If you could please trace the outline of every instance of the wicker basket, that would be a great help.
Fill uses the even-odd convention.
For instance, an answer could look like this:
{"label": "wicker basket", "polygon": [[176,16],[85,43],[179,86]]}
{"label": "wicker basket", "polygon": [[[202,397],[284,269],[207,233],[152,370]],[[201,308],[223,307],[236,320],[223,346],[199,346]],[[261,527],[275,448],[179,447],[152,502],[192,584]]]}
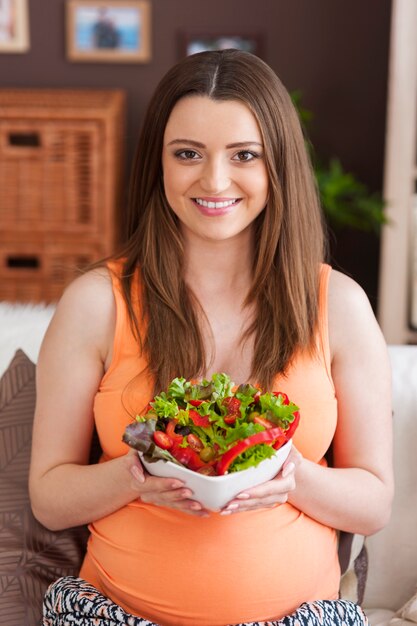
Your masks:
{"label": "wicker basket", "polygon": [[119,241],[118,214],[121,204],[122,179],[123,175],[125,98],[122,91],[14,90],[0,90],[0,299],[12,301],[49,301],[58,299],[64,287],[75,275],[75,267],[81,267],[113,252]]}

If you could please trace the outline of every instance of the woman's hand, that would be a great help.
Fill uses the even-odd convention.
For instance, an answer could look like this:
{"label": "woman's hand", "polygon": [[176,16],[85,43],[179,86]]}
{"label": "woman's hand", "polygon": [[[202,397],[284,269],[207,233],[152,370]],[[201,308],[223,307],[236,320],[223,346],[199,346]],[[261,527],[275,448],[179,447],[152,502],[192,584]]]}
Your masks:
{"label": "woman's hand", "polygon": [[300,453],[292,446],[290,453],[281,470],[274,479],[257,486],[251,489],[246,490],[238,495],[222,509],[221,514],[224,515],[263,508],[271,508],[285,503],[288,499],[289,492],[295,489],[296,483],[296,468],[301,463],[302,457]]}
{"label": "woman's hand", "polygon": [[143,469],[136,452],[134,451],[128,453],[130,465],[130,471],[133,481],[132,485],[136,490],[141,501],[145,503],[151,503],[159,506],[163,506],[179,510],[185,513],[201,517],[206,517],[208,513],[199,502],[192,500],[192,491],[184,485],[182,481],[175,479],[156,477],[151,475]]}

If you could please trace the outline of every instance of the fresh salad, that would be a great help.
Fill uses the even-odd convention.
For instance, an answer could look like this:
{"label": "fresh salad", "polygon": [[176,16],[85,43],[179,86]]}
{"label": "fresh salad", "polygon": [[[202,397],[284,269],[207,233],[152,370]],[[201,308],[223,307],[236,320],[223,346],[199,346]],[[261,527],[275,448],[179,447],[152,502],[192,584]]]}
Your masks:
{"label": "fresh salad", "polygon": [[203,474],[214,476],[239,471],[256,466],[262,461],[269,458],[293,436],[300,419],[298,407],[282,392],[264,392],[250,384],[235,385],[225,373],[215,373],[211,379],[195,383],[182,378],[173,379],[167,390],[154,397],[141,416],[137,414],[135,422],[125,429],[122,441],[142,452],[147,461],[156,461],[162,459],[176,463]]}

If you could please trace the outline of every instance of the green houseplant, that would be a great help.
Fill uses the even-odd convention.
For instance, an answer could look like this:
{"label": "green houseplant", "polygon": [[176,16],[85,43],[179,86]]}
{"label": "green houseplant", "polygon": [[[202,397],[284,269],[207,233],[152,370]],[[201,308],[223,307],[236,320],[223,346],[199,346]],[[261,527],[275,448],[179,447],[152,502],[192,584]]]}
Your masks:
{"label": "green houseplant", "polygon": [[328,163],[322,163],[315,153],[308,138],[308,127],[313,116],[311,112],[303,107],[301,92],[297,91],[291,93],[292,100],[298,112],[313,165],[323,210],[330,225],[338,230],[347,227],[363,231],[373,232],[379,234],[382,225],[388,222],[384,211],[384,202],[380,193],[371,192],[365,184],[358,180],[354,174],[345,171],[339,159],[335,157],[331,158]]}

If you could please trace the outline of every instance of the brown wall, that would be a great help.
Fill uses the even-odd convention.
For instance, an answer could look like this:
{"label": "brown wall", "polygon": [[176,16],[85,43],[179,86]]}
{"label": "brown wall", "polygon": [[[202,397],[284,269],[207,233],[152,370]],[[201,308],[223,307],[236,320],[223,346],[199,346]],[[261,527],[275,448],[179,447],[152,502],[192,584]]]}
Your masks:
{"label": "brown wall", "polygon": [[[263,58],[273,67],[289,90],[299,89],[304,93],[304,105],[314,112],[314,122],[311,132],[316,151],[323,157],[338,155],[345,167],[354,172],[374,190],[381,189],[382,180],[390,14],[392,0],[153,0],[153,59],[148,65],[76,63],[67,61],[65,54],[65,0],[29,0],[31,45],[29,53],[16,55],[0,54],[0,87],[61,87],[124,88],[128,95],[127,157],[129,164],[133,154],[135,140],[147,101],[160,77],[179,57],[179,33],[261,33],[263,37]],[[378,263],[378,241],[373,237],[347,233],[338,236],[337,261],[363,285],[372,299],[376,296]]]}

